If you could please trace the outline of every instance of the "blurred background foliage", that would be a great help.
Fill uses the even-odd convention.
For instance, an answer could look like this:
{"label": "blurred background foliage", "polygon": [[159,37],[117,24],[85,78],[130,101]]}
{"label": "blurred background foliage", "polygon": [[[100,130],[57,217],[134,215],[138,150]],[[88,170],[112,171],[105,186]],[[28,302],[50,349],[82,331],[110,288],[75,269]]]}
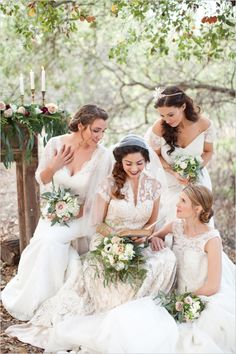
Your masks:
{"label": "blurred background foliage", "polygon": [[215,154],[209,168],[213,184],[216,208],[216,224],[223,234],[226,246],[233,247],[235,192],[235,141],[235,48],[235,18],[236,2],[228,0],[128,0],[115,1],[105,0],[92,1],[86,0],[65,1],[61,0],[16,1],[2,0],[0,4],[0,39],[1,43],[0,62],[0,99],[8,103],[19,103],[19,74],[23,73],[25,80],[25,101],[30,104],[30,86],[29,73],[31,69],[35,72],[36,85],[36,101],[41,101],[40,84],[41,65],[46,69],[46,101],[56,103],[72,113],[80,106],[86,103],[95,103],[105,108],[110,114],[110,126],[105,138],[106,145],[113,143],[128,131],[144,134],[147,129],[158,117],[153,105],[153,91],[155,87],[173,84],[178,85],[186,91],[202,109],[203,114],[214,121],[216,128],[216,139]]}

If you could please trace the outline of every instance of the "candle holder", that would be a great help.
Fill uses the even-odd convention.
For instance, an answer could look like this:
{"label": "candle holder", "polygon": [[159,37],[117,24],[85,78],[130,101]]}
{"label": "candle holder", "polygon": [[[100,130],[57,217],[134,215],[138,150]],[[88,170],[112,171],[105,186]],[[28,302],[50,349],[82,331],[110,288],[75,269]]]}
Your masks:
{"label": "candle holder", "polygon": [[24,95],[19,96],[21,97],[21,105],[24,106]]}
{"label": "candle holder", "polygon": [[46,91],[42,91],[42,102],[43,108],[45,105],[45,97]]}
{"label": "candle holder", "polygon": [[32,104],[34,104],[35,98],[35,89],[31,89],[31,94]]}

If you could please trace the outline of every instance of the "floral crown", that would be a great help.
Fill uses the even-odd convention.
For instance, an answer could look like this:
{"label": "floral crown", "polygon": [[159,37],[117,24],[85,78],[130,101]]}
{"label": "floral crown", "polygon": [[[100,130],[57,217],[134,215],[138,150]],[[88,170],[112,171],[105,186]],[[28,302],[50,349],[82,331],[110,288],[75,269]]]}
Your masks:
{"label": "floral crown", "polygon": [[182,92],[178,92],[171,94],[165,94],[163,93],[164,89],[164,88],[159,87],[157,88],[156,86],[154,93],[153,92],[153,97],[156,101],[161,98],[164,97],[169,97],[182,94]]}

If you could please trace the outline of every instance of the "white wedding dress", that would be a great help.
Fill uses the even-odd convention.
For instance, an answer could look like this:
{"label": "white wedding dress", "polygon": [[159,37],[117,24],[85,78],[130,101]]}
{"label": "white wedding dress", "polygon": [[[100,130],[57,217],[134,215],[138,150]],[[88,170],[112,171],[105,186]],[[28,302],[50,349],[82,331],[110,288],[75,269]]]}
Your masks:
{"label": "white wedding dress", "polygon": [[[173,165],[174,162],[177,156],[201,156],[204,150],[204,142],[213,143],[214,139],[214,129],[211,121],[209,128],[201,133],[190,143],[184,148],[180,147],[175,147],[175,149],[169,156],[167,152],[170,148],[163,137],[159,137],[152,131],[152,127],[148,129],[145,137],[149,144],[154,150],[161,149],[161,156],[169,165]],[[176,217],[176,206],[178,199],[179,194],[184,187],[184,185],[180,184],[175,177],[166,171],[166,176],[168,187],[168,195],[166,200],[168,213],[167,216],[167,222],[173,221]],[[205,166],[201,171],[198,183],[205,186],[211,190],[212,188],[210,176]]]}
{"label": "white wedding dress", "polygon": [[[105,338],[99,339],[100,345],[96,345],[96,332],[103,337],[103,327],[98,326],[105,316],[104,311],[111,310],[111,314],[116,313],[119,307],[126,309],[126,302],[128,307],[129,300],[141,298],[148,295],[155,296],[160,290],[164,292],[170,291],[174,284],[176,269],[176,260],[174,254],[168,247],[159,252],[152,252],[149,246],[144,251],[148,273],[143,283],[130,285],[122,282],[104,287],[102,272],[99,278],[95,276],[94,261],[91,261],[89,254],[77,259],[71,267],[70,276],[56,295],[44,302],[30,322],[26,324],[8,327],[7,333],[12,336],[16,336],[22,341],[50,350],[69,349],[83,345],[102,352],[108,343],[111,352],[118,353],[119,340],[115,333],[116,324],[114,324],[114,338],[107,341],[106,332],[108,328],[105,319],[104,330]],[[139,178],[139,189],[136,205],[130,181],[126,181],[122,189],[125,199],[120,200],[111,198],[111,188],[114,180],[110,177],[102,184],[98,194],[105,203],[109,203],[105,222],[117,230],[126,228],[133,229],[143,228],[150,218],[155,200],[160,197],[160,185],[155,179],[150,177],[144,171]],[[59,323],[76,315],[76,327],[78,324],[78,340],[65,345],[57,342],[57,336],[54,338]],[[147,335],[150,327],[145,330],[141,324],[138,330],[130,328],[129,334],[133,336],[144,330]],[[160,319],[152,313],[152,333],[155,332]],[[94,249],[102,236],[96,233],[91,240],[91,247]],[[164,326],[164,318],[169,322],[168,316],[161,309],[163,320],[158,327]],[[70,324],[66,332],[72,334],[75,328]],[[163,340],[163,344],[169,351],[169,344]],[[124,324],[123,329],[129,330],[128,324]],[[125,315],[129,318],[129,311],[125,311]],[[87,345],[94,342],[94,346]],[[140,350],[145,348],[140,346]],[[171,322],[175,326],[174,321]]]}
{"label": "white wedding dress", "polygon": [[[86,235],[86,221],[84,217],[68,222],[69,227],[57,224],[52,227],[50,221],[40,218],[39,222],[35,231],[34,235],[29,244],[22,253],[20,261],[17,275],[10,281],[2,292],[2,297],[3,305],[12,316],[21,320],[28,320],[32,318],[34,313],[44,300],[54,295],[62,286],[70,272],[70,263],[79,258],[77,251],[71,245],[71,241],[83,236],[84,243],[83,247],[89,246],[85,237]],[[89,161],[84,164],[79,172],[71,176],[68,169],[65,167],[57,171],[54,175],[53,180],[56,187],[70,188],[72,193],[78,195],[79,204],[84,205],[90,188],[96,188],[96,183],[99,182],[100,169],[103,159],[105,163],[107,151],[103,146],[98,146]],[[40,183],[40,172],[45,169],[56,150],[59,150],[62,146],[62,136],[58,136],[50,139],[45,148],[43,155],[36,173],[36,179]]]}
{"label": "white wedding dress", "polygon": [[[177,324],[165,309],[160,306],[158,302],[153,300],[150,296],[128,302],[111,310],[101,313],[88,316],[70,315],[64,318],[64,320],[55,324],[48,337],[44,342],[45,347],[47,351],[64,350],[72,350],[79,351],[81,347],[81,353],[97,354],[138,353],[180,353],[191,354],[199,353],[203,354],[210,353],[235,353],[235,265],[227,258],[224,262],[222,273],[222,280],[221,287],[218,293],[209,297],[203,296],[202,300],[206,302],[206,307],[198,319],[191,323]],[[182,221],[178,220],[173,225],[173,250],[177,259],[177,290],[181,293],[188,291],[194,291],[203,285],[207,277],[207,256],[204,250],[206,243],[213,238],[220,237],[219,233],[216,229],[212,229],[193,238],[188,237],[184,234]],[[21,334],[19,326],[15,330],[10,328],[10,333],[26,340],[24,330]],[[35,335],[34,343],[37,344],[36,331],[31,333]],[[42,337],[43,327],[40,334]]]}

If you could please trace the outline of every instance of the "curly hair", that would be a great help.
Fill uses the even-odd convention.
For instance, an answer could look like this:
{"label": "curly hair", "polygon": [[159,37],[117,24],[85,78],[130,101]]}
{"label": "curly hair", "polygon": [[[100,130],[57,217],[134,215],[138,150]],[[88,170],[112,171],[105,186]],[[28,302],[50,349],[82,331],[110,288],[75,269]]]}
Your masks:
{"label": "curly hair", "polygon": [[190,199],[193,206],[199,206],[199,204],[202,208],[202,210],[199,216],[199,220],[203,223],[209,223],[210,220],[214,213],[213,208],[212,210],[213,198],[212,192],[209,189],[204,186],[200,185],[189,185],[183,189],[183,191],[189,198]]}
{"label": "curly hair", "polygon": [[[193,100],[189,96],[185,94],[185,92],[176,86],[169,86],[164,89],[161,93],[161,95],[156,101],[154,105],[155,108],[162,107],[180,107],[186,105],[185,111],[185,116],[187,120],[195,122],[199,119],[200,107],[194,105]],[[167,152],[170,155],[175,149],[175,147],[178,147],[177,143],[179,130],[178,127],[172,127],[162,120],[163,137],[170,148]]]}
{"label": "curly hair", "polygon": [[105,110],[95,105],[89,104],[81,107],[75,114],[71,120],[69,124],[69,130],[73,132],[77,132],[78,130],[78,124],[80,123],[85,127],[86,127],[91,124],[97,119],[103,119],[104,121],[108,119],[108,115]]}
{"label": "curly hair", "polygon": [[115,183],[113,188],[112,190],[112,194],[115,198],[120,199],[124,199],[126,195],[122,194],[121,190],[126,182],[127,176],[126,172],[124,171],[122,162],[123,158],[129,154],[136,153],[141,153],[141,154],[145,160],[145,162],[150,162],[149,152],[148,149],[146,149],[142,147],[134,145],[130,146],[127,146],[117,147],[113,150],[113,154],[116,162],[115,163],[112,171],[112,175],[114,179]]}

